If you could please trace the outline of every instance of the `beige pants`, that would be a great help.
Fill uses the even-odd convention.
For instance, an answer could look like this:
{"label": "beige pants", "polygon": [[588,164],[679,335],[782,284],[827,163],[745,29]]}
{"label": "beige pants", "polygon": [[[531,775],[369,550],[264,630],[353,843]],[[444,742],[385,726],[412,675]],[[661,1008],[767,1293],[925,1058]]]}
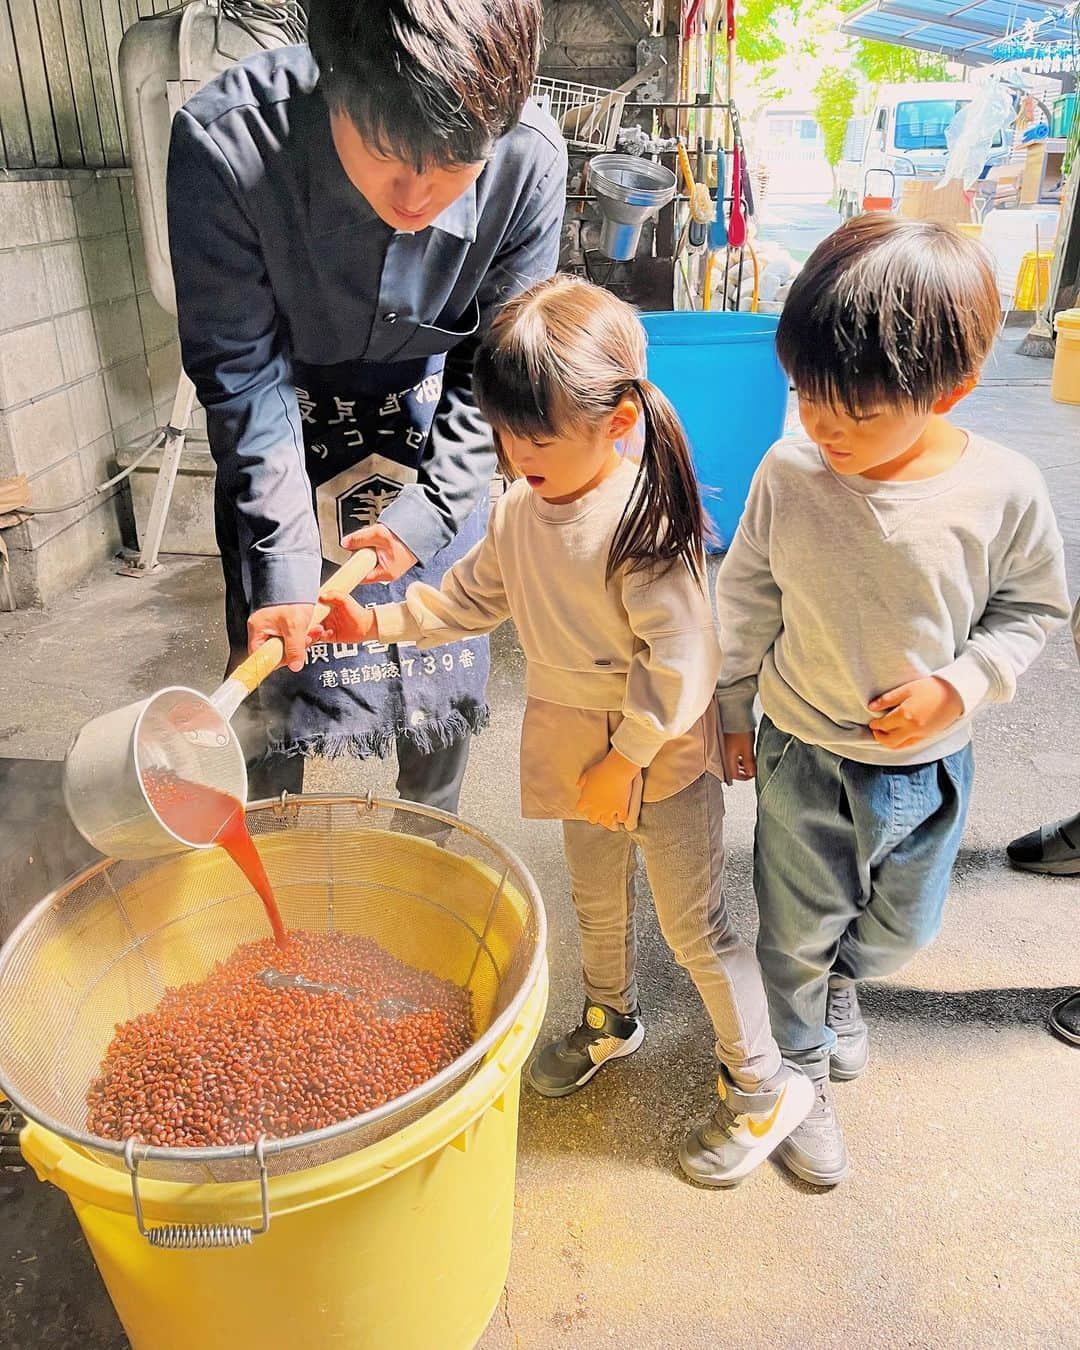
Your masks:
{"label": "beige pants", "polygon": [[780,1068],[781,1056],[770,1030],[765,992],[756,959],[732,926],[723,896],[723,800],[721,783],[708,772],[673,797],[643,804],[637,830],[613,832],[581,821],[564,820],[565,850],[580,927],[587,998],[626,1014],[637,1008],[635,897],[634,892],[635,846],[641,848],[661,930],[677,961],[692,977],[716,1031],[716,1052],[738,1086],[753,1092]]}

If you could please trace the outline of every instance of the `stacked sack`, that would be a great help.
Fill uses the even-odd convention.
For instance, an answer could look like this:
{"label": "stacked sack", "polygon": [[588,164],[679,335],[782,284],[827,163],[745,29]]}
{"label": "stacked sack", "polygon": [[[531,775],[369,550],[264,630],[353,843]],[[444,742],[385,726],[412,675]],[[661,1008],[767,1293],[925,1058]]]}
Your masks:
{"label": "stacked sack", "polygon": [[[795,277],[801,266],[781,244],[769,241],[754,241],[753,248],[757,256],[760,271],[758,312],[775,315],[781,312]],[[753,265],[749,250],[745,250],[741,281],[739,272],[740,250],[719,250],[714,263],[712,309],[737,309],[744,312],[750,312],[754,287]],[[728,271],[726,304],[724,294],[725,267]]]}

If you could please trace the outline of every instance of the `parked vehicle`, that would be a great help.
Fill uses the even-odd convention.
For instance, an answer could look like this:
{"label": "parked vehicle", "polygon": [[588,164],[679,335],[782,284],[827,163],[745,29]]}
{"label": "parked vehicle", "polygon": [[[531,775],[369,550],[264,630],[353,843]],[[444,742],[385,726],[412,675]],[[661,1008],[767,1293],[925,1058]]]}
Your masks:
{"label": "parked vehicle", "polygon": [[[835,170],[839,210],[846,219],[858,212],[867,193],[867,175],[871,174],[871,185],[879,184],[890,173],[894,187],[894,206],[898,206],[905,179],[937,176],[943,171],[948,155],[946,131],[960,109],[972,100],[976,91],[973,85],[951,82],[884,85],[878,90],[872,113],[849,120],[841,161]],[[987,168],[1006,161],[1010,148],[1004,135],[996,136]]]}

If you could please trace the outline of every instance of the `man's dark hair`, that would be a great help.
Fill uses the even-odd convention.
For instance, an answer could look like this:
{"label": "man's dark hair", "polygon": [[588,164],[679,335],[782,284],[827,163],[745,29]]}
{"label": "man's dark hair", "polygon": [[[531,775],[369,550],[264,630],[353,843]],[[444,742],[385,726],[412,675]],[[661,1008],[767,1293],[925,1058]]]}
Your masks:
{"label": "man's dark hair", "polygon": [[1000,317],[999,297],[992,261],[980,244],[946,226],[874,213],[858,217],[842,226],[817,247],[794,282],[780,321],[777,344],[780,361],[800,396],[855,414],[911,404],[922,412],[979,372],[992,347]]}
{"label": "man's dark hair", "polygon": [[365,141],[378,152],[414,164],[417,169],[478,162],[489,156],[494,142],[518,122],[536,72],[542,41],[543,0],[309,0],[308,41],[320,68],[320,84],[332,109],[348,115]]}

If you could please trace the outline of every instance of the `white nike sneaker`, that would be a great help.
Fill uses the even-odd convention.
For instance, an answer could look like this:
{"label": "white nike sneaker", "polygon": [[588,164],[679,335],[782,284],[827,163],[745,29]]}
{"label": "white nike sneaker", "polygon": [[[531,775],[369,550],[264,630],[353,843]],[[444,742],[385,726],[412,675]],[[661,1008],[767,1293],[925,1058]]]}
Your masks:
{"label": "white nike sneaker", "polygon": [[785,1063],[779,1086],[767,1092],[747,1093],[735,1086],[723,1065],[718,1082],[720,1101],[712,1116],[686,1134],[680,1150],[679,1161],[683,1171],[691,1180],[703,1186],[726,1188],[737,1185],[769,1156],[773,1151],[805,1118],[813,1106],[814,1090],[811,1082],[801,1071]]}

